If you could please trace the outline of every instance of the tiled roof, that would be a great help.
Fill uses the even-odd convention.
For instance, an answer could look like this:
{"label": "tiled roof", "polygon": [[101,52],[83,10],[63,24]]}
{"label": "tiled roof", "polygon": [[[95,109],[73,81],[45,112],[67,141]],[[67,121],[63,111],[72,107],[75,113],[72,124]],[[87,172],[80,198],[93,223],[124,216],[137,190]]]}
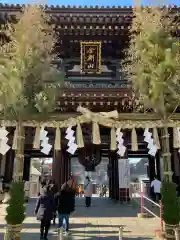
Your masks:
{"label": "tiled roof", "polygon": [[[130,23],[132,18],[133,12],[133,8],[128,6],[106,6],[108,7],[100,6],[65,6],[55,5],[57,6],[40,5],[45,8],[48,14],[50,14],[52,24],[53,23],[58,23],[65,24],[61,27],[64,29],[73,28],[72,24],[86,24],[84,25],[91,24],[98,24],[102,25],[104,24],[108,24],[116,26],[116,28],[123,23],[127,27]],[[26,5],[12,4],[4,4],[0,3],[0,22],[6,22],[7,20],[11,22],[16,21],[17,17],[17,13],[21,11],[21,9]],[[175,12],[180,11],[180,7],[174,5],[170,6],[163,6],[170,9],[170,11]]]}

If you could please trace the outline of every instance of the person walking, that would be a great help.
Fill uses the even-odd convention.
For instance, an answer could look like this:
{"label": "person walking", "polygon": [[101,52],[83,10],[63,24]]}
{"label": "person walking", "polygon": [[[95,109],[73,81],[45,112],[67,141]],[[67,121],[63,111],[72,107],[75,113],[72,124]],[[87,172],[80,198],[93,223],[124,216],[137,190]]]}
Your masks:
{"label": "person walking", "polygon": [[65,181],[61,187],[61,190],[67,187],[72,188],[73,188],[73,180],[70,176],[69,178],[66,182]]}
{"label": "person walking", "polygon": [[46,186],[48,187],[44,187],[43,190],[44,191],[40,197],[38,199],[35,210],[35,215],[37,216],[37,220],[39,220],[41,221],[40,230],[40,239],[48,240],[47,239],[48,234],[50,227],[51,223],[51,219],[52,221],[55,210],[55,205],[54,198],[51,192],[50,187],[51,186]]}
{"label": "person walking", "polygon": [[60,230],[63,226],[63,222],[65,219],[65,235],[69,235],[69,218],[71,213],[74,212],[75,208],[75,191],[67,184],[68,185],[64,185],[61,189],[60,194],[57,194],[55,200],[57,208],[59,223],[59,228]]}
{"label": "person walking", "polygon": [[86,207],[90,207],[91,205],[92,190],[92,184],[90,178],[87,176],[84,183],[84,191],[85,201]]}
{"label": "person walking", "polygon": [[102,197],[106,197],[107,189],[106,185],[103,185],[102,192]]}
{"label": "person walking", "polygon": [[157,176],[155,176],[153,181],[151,183],[151,188],[152,188],[155,195],[155,201],[158,202],[160,201],[161,197],[161,192],[160,194],[161,190],[161,181],[157,179]]}

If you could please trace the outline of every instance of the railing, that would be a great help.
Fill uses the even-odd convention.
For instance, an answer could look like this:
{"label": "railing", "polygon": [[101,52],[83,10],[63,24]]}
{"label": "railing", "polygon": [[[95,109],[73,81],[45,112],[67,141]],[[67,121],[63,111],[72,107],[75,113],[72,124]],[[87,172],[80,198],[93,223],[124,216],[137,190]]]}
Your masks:
{"label": "railing", "polygon": [[131,195],[134,201],[140,205],[141,214],[143,215],[148,214],[158,219],[159,219],[159,223],[160,229],[162,232],[164,229],[164,224],[162,210],[162,202],[160,199],[159,203],[158,203],[154,201],[148,196],[147,195],[147,191],[145,191],[146,187],[145,188],[145,184],[141,183],[132,183],[131,186]]}

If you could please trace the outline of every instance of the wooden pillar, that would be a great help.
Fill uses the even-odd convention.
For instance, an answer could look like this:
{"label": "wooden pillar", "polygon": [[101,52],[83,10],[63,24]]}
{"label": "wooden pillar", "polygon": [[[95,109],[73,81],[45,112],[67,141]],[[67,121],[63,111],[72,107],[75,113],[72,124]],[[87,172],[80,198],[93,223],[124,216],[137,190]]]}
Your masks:
{"label": "wooden pillar", "polygon": [[177,181],[180,180],[180,157],[178,151],[178,149],[174,149],[173,148],[171,157],[172,159],[172,165],[174,172],[174,176],[175,176],[173,180]]}
{"label": "wooden pillar", "polygon": [[119,200],[119,182],[118,167],[118,162],[117,155],[116,151],[111,151],[110,153],[112,168],[112,199]]}
{"label": "wooden pillar", "polygon": [[14,165],[15,151],[11,149],[6,153],[5,171],[4,178],[5,182],[9,182],[8,183],[12,181],[13,175]]}
{"label": "wooden pillar", "polygon": [[170,144],[171,160],[171,169],[173,173],[172,177],[172,181],[177,183],[180,179],[180,157],[178,151],[180,149],[174,149],[173,144],[173,128],[169,128],[168,131],[169,129],[169,137],[170,135],[169,140]]}
{"label": "wooden pillar", "polygon": [[55,149],[54,153],[52,167],[52,179],[55,183],[57,186],[59,190],[61,186],[60,182],[61,168],[62,168],[61,161],[61,151],[56,151]]}
{"label": "wooden pillar", "polygon": [[114,152],[114,156],[115,154],[114,158],[115,164],[114,163],[115,167],[115,199],[117,200],[121,199],[118,197],[120,197],[119,184],[119,177],[118,162],[118,157],[116,152]]}
{"label": "wooden pillar", "polygon": [[[131,176],[126,176],[126,171],[128,170],[125,168],[130,166],[128,165],[127,167],[126,164],[129,163],[128,158],[128,151],[127,149],[123,157],[118,157],[117,155],[117,160],[118,158],[120,162],[121,160],[121,163],[124,163],[120,166],[119,165],[118,159],[117,161],[118,163],[117,167],[118,171],[118,179],[119,195],[119,200],[122,202],[129,202],[130,200],[130,191],[129,186],[123,183],[122,180],[123,176],[120,174],[124,174],[124,177],[127,177],[129,182],[129,177]],[[119,169],[119,167],[123,167],[121,168],[123,169]],[[120,181],[119,180],[120,177]],[[120,186],[119,184],[120,183]]]}
{"label": "wooden pillar", "polygon": [[[67,176],[67,172],[65,171],[65,167],[67,170],[66,164],[69,168],[68,164],[69,160],[67,158],[66,160],[66,155],[64,151],[54,151],[54,154],[52,168],[52,178],[54,182],[55,182],[58,187],[58,189],[60,189],[62,185],[66,180],[69,176]],[[64,162],[67,160],[67,163]]]}
{"label": "wooden pillar", "polygon": [[113,157],[113,153],[114,152],[110,151],[111,162],[112,166],[111,164],[112,168],[112,173],[111,171],[112,179],[112,199],[115,199],[115,186],[114,188],[115,182],[115,176],[114,172],[115,166],[114,168],[115,164]]}
{"label": "wooden pillar", "polygon": [[71,163],[70,165],[71,158],[70,154],[66,151],[65,150],[63,154],[64,160],[64,182],[68,180],[70,176],[71,172]]}
{"label": "wooden pillar", "polygon": [[71,156],[69,155],[67,162],[66,172],[67,170],[66,174],[67,172],[67,175],[68,179],[71,175]]}
{"label": "wooden pillar", "polygon": [[3,155],[1,153],[0,156],[0,176],[4,176],[5,166],[5,159]]}
{"label": "wooden pillar", "polygon": [[112,164],[111,151],[109,151],[109,165],[107,167],[109,182],[109,197],[112,198],[113,198],[113,185],[112,170]]}
{"label": "wooden pillar", "polygon": [[[149,177],[151,183],[154,179],[155,175],[155,158],[153,156],[149,155],[148,154],[149,166],[149,175],[148,173]],[[154,197],[154,193],[151,188],[150,193],[151,197],[155,198]]]}
{"label": "wooden pillar", "polygon": [[24,157],[24,161],[23,176],[23,180],[25,181],[29,181],[30,173],[31,158],[32,157],[28,154],[25,154]]}
{"label": "wooden pillar", "polygon": [[153,156],[149,155],[148,154],[149,166],[149,175],[150,181],[153,181],[155,176],[155,158]]}
{"label": "wooden pillar", "polygon": [[160,151],[158,151],[155,158],[156,164],[156,174],[159,180],[161,180],[161,173],[160,160]]}

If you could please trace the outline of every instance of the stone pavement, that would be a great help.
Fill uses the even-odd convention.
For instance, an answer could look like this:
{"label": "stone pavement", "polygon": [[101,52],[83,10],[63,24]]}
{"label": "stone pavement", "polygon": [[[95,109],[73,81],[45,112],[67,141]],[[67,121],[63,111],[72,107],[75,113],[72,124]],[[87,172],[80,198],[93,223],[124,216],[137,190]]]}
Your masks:
{"label": "stone pavement", "polygon": [[[118,234],[118,229],[120,225],[124,227],[123,233],[124,239],[134,240],[147,239],[154,239],[154,230],[159,228],[159,220],[155,218],[141,219],[136,216],[139,211],[139,207],[136,205],[128,206],[124,204],[122,205],[119,203],[114,203],[110,200],[106,198],[92,198],[92,207],[87,209],[84,205],[84,198],[76,198],[76,211],[71,218],[70,222],[71,226],[72,237],[66,237],[63,239],[86,240],[103,239],[108,240],[119,239]],[[39,223],[33,215],[35,204],[35,199],[31,199],[28,205],[27,210],[27,217],[24,223],[24,228],[22,234],[22,240],[39,240]],[[0,240],[3,240],[3,236],[5,221],[4,222],[5,209],[5,205],[0,205]],[[49,240],[53,240],[58,239],[53,228],[52,228],[49,236]]]}

